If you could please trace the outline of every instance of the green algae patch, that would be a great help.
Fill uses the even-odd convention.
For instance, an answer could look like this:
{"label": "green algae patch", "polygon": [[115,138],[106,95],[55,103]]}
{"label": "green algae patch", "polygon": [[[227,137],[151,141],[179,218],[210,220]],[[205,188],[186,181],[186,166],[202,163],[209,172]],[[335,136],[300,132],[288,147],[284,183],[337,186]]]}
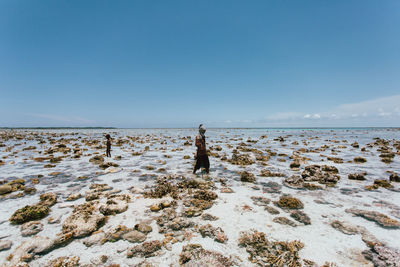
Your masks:
{"label": "green algae patch", "polygon": [[276,204],[278,206],[282,208],[291,209],[303,209],[304,205],[299,199],[289,196],[282,196]]}
{"label": "green algae patch", "polygon": [[11,223],[17,224],[21,224],[29,221],[38,220],[43,218],[49,214],[50,210],[47,206],[39,205],[34,205],[32,206],[28,205],[14,212],[10,219],[9,219]]}
{"label": "green algae patch", "polygon": [[11,186],[12,185],[19,184],[24,185],[26,181],[27,180],[25,180],[21,178],[19,179],[17,179],[10,182],[7,184]]}

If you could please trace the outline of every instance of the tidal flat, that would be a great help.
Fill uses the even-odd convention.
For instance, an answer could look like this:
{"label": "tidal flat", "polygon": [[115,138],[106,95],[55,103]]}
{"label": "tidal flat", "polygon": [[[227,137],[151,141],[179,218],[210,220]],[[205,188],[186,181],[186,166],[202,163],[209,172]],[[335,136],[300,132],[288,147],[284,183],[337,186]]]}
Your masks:
{"label": "tidal flat", "polygon": [[[0,266],[327,266],[400,266],[400,128],[338,128],[334,129],[208,129],[206,142],[211,166],[209,175],[199,171],[192,175],[196,151],[194,141],[197,131],[192,129],[0,129]],[[105,133],[112,136],[112,158],[105,157]]]}

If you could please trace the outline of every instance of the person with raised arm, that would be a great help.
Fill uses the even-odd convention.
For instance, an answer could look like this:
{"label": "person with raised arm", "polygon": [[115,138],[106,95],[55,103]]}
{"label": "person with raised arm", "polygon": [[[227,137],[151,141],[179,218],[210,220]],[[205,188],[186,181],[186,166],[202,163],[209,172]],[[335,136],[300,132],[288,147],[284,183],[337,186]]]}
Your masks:
{"label": "person with raised arm", "polygon": [[205,134],[206,130],[205,126],[202,125],[204,124],[200,124],[199,129],[199,133],[196,137],[195,146],[196,144],[197,150],[196,163],[193,172],[194,175],[199,168],[205,168],[207,174],[209,173],[209,169],[210,165],[208,155],[207,156],[206,141]]}

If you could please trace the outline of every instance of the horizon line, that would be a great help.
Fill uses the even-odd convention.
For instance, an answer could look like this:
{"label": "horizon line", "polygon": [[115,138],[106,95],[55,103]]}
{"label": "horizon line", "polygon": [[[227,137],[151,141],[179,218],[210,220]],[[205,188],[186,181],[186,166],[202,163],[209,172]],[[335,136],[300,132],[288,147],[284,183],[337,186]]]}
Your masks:
{"label": "horizon line", "polygon": [[[336,126],[332,127],[326,126],[312,126],[308,127],[302,126],[296,127],[298,126],[290,126],[286,127],[206,127],[209,129],[363,129],[367,128],[378,129],[395,129],[400,128],[400,126],[350,126],[352,127],[346,126]],[[108,129],[112,130],[127,129],[197,129],[197,127],[102,127],[104,126],[94,127],[87,126],[79,127],[71,127],[67,126],[57,127],[58,126],[52,127],[45,127],[39,126],[41,127],[0,127],[1,130],[25,129],[32,129],[34,130],[47,129],[103,129],[107,130]]]}

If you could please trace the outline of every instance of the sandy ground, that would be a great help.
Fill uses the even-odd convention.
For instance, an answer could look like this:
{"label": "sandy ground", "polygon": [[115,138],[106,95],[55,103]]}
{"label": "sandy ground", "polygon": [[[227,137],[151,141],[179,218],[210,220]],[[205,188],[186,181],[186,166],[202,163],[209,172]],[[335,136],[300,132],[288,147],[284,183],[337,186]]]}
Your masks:
{"label": "sandy ground", "polygon": [[[305,245],[299,252],[300,258],[315,262],[315,266],[328,262],[343,266],[374,266],[360,253],[369,249],[360,234],[348,235],[332,227],[331,223],[336,220],[363,227],[380,241],[391,247],[400,248],[400,229],[384,227],[375,222],[345,211],[352,208],[379,212],[400,221],[400,206],[399,183],[391,182],[392,188],[379,188],[371,190],[364,188],[378,179],[389,180],[390,172],[400,172],[399,150],[394,147],[400,138],[400,129],[209,129],[206,134],[210,154],[211,170],[209,175],[202,174],[192,175],[195,148],[193,140],[197,132],[191,129],[160,129],[120,130],[30,130],[2,131],[0,154],[0,180],[9,182],[21,177],[25,182],[25,187],[34,187],[37,192],[17,197],[18,191],[0,196],[0,241],[12,241],[11,247],[0,252],[0,263],[6,266],[11,264],[8,257],[24,242],[38,236],[53,238],[62,231],[62,225],[72,213],[74,205],[85,203],[85,197],[72,201],[66,201],[71,193],[81,193],[84,197],[91,184],[107,184],[120,194],[128,194],[131,198],[126,211],[108,217],[107,222],[99,229],[106,232],[120,225],[132,227],[141,222],[149,224],[154,230],[147,235],[146,241],[155,240],[163,241],[165,237],[159,230],[156,220],[162,213],[149,211],[151,206],[163,200],[173,200],[169,194],[160,199],[146,198],[142,193],[155,185],[157,177],[171,174],[213,182],[213,190],[218,196],[211,208],[202,211],[218,217],[216,221],[205,221],[201,216],[187,218],[197,226],[209,224],[222,229],[228,239],[224,244],[209,237],[202,237],[195,227],[186,229],[191,236],[164,247],[154,257],[149,257],[145,260],[155,266],[179,266],[179,257],[184,245],[196,243],[201,245],[204,249],[217,252],[236,261],[238,266],[258,266],[249,260],[249,253],[237,243],[241,232],[253,229],[265,233],[270,240],[281,241],[299,240]],[[143,257],[127,258],[127,250],[140,243],[133,244],[123,239],[87,247],[84,243],[90,236],[75,239],[66,245],[35,256],[28,262],[29,266],[44,266],[52,260],[62,256],[80,256],[80,264],[133,266],[143,261]],[[39,221],[43,224],[43,230],[32,236],[21,236],[21,225],[13,224],[8,220],[17,209],[39,202],[40,194],[56,192],[58,201],[47,216]],[[340,179],[334,187],[322,185],[323,190],[300,190],[285,186],[284,180],[293,175],[300,176],[306,167],[313,164],[335,166],[339,172]],[[290,211],[282,209],[272,203],[287,193],[304,203],[303,211],[312,221],[308,226],[289,217]],[[105,133],[110,133],[113,138],[112,158],[104,160],[119,165],[103,169],[89,161],[95,155],[105,155]],[[390,163],[383,163],[380,156],[380,146],[375,143],[378,137],[389,142],[387,146],[396,154]],[[234,165],[230,161],[233,151],[239,147],[240,154],[247,154],[255,163],[248,165]],[[271,200],[270,205],[281,213],[274,216],[252,200],[252,196],[262,196]],[[253,184],[241,181],[240,171],[246,171],[255,175],[256,180]],[[348,174],[366,172],[365,181],[348,180]],[[283,216],[293,221],[295,226],[285,225],[275,222],[274,218]],[[281,173],[283,177],[261,177],[261,169]],[[289,167],[293,161],[293,154],[303,158],[298,169]],[[60,162],[51,162],[47,158],[40,163],[35,157],[62,157]],[[59,144],[65,144],[68,149],[45,153]],[[268,182],[274,182],[280,186],[276,193],[269,190]],[[220,188],[230,187],[234,193],[223,193]],[[328,157],[341,158],[343,163],[332,162]],[[366,159],[365,163],[354,162],[355,156]],[[178,200],[177,212],[183,211],[182,205]],[[49,218],[60,219],[55,223],[49,223]],[[102,255],[108,256],[104,263],[99,259]],[[264,156],[264,160],[257,160],[256,156]],[[105,203],[106,199],[100,198],[100,203]],[[54,167],[44,168],[51,163]],[[359,146],[351,146],[356,141]]]}

